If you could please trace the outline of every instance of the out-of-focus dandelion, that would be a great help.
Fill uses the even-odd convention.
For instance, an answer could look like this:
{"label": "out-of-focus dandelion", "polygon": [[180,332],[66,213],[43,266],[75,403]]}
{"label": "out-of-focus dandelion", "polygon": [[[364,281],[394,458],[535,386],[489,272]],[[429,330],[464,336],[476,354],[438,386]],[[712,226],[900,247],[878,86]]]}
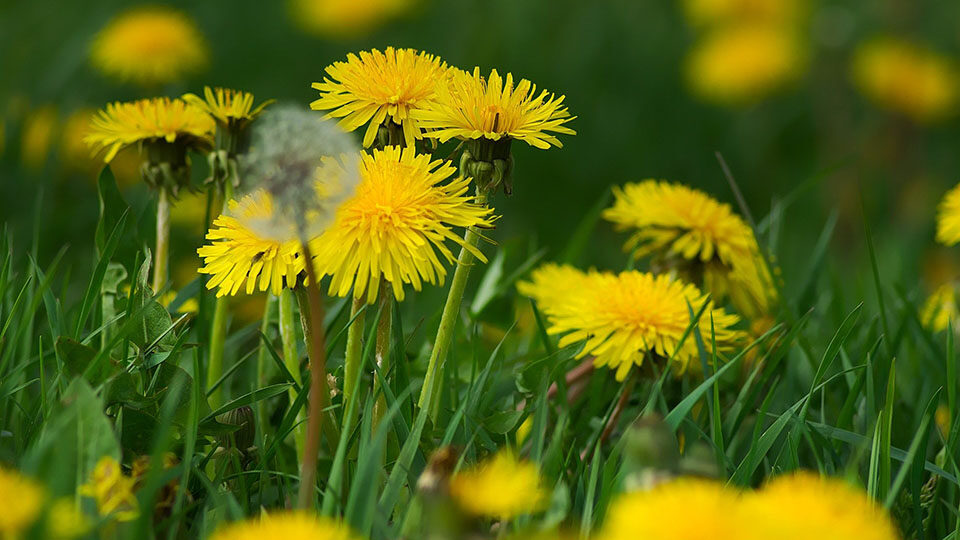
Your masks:
{"label": "out-of-focus dandelion", "polygon": [[95,175],[103,166],[102,161],[91,155],[90,150],[84,141],[90,130],[92,120],[95,114],[95,110],[88,108],[79,108],[70,113],[64,122],[60,135],[59,147],[60,159],[65,168],[72,171],[81,172],[88,175]]}
{"label": "out-of-focus dandelion", "polygon": [[0,538],[19,538],[40,516],[46,497],[46,493],[42,486],[16,471],[0,467],[0,499],[4,500],[3,509],[0,513]]}
{"label": "out-of-focus dandelion", "polygon": [[347,526],[328,518],[318,517],[306,512],[278,512],[264,515],[260,517],[230,524],[219,529],[211,536],[209,540],[254,540],[273,539],[296,540],[356,540],[360,539]]}
{"label": "out-of-focus dandelion", "polygon": [[188,74],[199,72],[207,66],[209,53],[202,35],[192,20],[181,12],[162,6],[141,6],[126,11],[118,15],[101,30],[93,41],[90,54],[92,64],[105,75],[126,82],[131,82],[150,87],[178,81]]}
{"label": "out-of-focus dandelion", "polygon": [[455,473],[450,480],[449,490],[450,494],[460,507],[469,514],[503,520],[508,520],[542,510],[548,501],[548,493],[544,488],[536,465],[530,462],[519,460],[514,452],[508,449],[499,451],[496,455],[471,468]]}
{"label": "out-of-focus dandelion", "polygon": [[686,80],[692,92],[701,99],[723,105],[741,105],[756,102],[787,85],[801,76],[806,68],[806,54],[802,41],[792,29],[774,25],[746,23],[722,27],[707,34],[696,44],[687,57],[685,66]]}
{"label": "out-of-focus dandelion", "polygon": [[518,291],[534,299],[547,317],[549,334],[563,334],[558,345],[562,347],[581,342],[585,343],[576,358],[593,355],[595,366],[607,366],[615,370],[616,380],[624,380],[633,365],[641,366],[649,354],[660,360],[672,359],[677,372],[683,373],[699,355],[695,338],[682,339],[692,322],[691,311],[695,314],[704,310],[696,326],[706,342],[715,339],[717,352],[728,352],[744,337],[743,332],[733,328],[740,318],[716,307],[694,286],[664,275],[628,271],[617,274],[596,271],[582,272],[569,267],[547,264],[533,272],[529,281],[518,283]]}
{"label": "out-of-focus dandelion", "polygon": [[802,15],[806,8],[806,0],[685,0],[683,3],[686,16],[691,23],[698,26],[733,24],[749,21],[774,25],[787,25],[797,20]]}
{"label": "out-of-focus dandelion", "polygon": [[40,171],[47,161],[52,146],[55,140],[59,120],[56,107],[52,105],[44,105],[29,112],[23,121],[21,136],[21,160],[26,167],[35,172]]}
{"label": "out-of-focus dandelion", "polygon": [[96,501],[99,515],[120,521],[131,521],[139,517],[139,506],[134,491],[134,479],[124,474],[118,462],[112,456],[103,456],[96,465],[88,481],[78,489],[80,494],[92,498]]}
{"label": "out-of-focus dandelion", "polygon": [[418,0],[288,0],[290,15],[296,25],[306,32],[318,36],[339,39],[344,39],[360,37],[373,31],[387,22],[409,11],[416,4]]}
{"label": "out-of-focus dandelion", "polygon": [[947,192],[938,206],[936,239],[939,243],[950,246],[957,244],[960,240],[960,184],[959,184]]}
{"label": "out-of-focus dandelion", "polygon": [[956,324],[960,311],[958,307],[956,286],[953,282],[940,285],[925,302],[920,313],[920,319],[923,325],[935,332],[946,330],[951,321]]}
{"label": "out-of-focus dandelion", "polygon": [[90,520],[78,509],[74,500],[68,497],[56,499],[51,505],[47,514],[45,531],[46,537],[52,540],[71,540],[82,536],[88,533],[91,527]]}
{"label": "out-of-focus dandelion", "polygon": [[347,131],[353,131],[367,124],[363,139],[363,147],[373,146],[382,127],[385,135],[383,144],[414,146],[415,140],[422,137],[421,125],[413,113],[424,107],[434,97],[438,82],[448,77],[449,69],[439,57],[411,49],[396,49],[389,47],[382,52],[376,49],[348,55],[346,62],[337,62],[327,67],[323,82],[313,83],[312,87],[320,92],[321,97],[310,104],[313,110],[328,110],[327,118],[340,118],[339,125]]}
{"label": "out-of-focus dandelion", "polygon": [[909,41],[890,37],[882,37],[865,42],[856,49],[852,63],[853,78],[857,86],[864,95],[879,107],[902,114],[917,122],[932,122],[948,116],[956,112],[960,96],[960,72],[954,63],[941,54]]}

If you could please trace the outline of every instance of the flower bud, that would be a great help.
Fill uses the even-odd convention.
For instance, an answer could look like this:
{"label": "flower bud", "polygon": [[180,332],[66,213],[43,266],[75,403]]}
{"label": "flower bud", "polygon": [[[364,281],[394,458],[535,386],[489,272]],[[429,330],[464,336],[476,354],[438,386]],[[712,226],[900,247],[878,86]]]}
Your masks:
{"label": "flower bud", "polygon": [[252,408],[248,406],[243,406],[224,413],[217,416],[217,421],[223,424],[238,426],[236,430],[226,434],[220,438],[220,442],[221,446],[238,450],[242,453],[246,453],[254,446],[256,430],[254,415]]}

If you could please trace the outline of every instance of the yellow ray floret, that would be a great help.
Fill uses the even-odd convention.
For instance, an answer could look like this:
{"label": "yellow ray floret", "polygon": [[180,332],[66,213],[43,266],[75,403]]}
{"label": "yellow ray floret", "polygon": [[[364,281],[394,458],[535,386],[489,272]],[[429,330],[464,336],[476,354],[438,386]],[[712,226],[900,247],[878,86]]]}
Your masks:
{"label": "yellow ray floret", "polygon": [[564,125],[574,119],[563,104],[565,96],[558,97],[542,89],[538,94],[536,85],[523,78],[516,85],[512,74],[508,73],[505,79],[494,69],[488,78],[480,76],[479,68],[475,68],[472,74],[459,70],[452,70],[448,81],[439,81],[436,97],[426,108],[414,112],[414,117],[420,120],[420,125],[431,130],[426,135],[444,142],[452,138],[501,140],[507,138],[520,140],[538,148],[562,147],[562,143],[554,134],[575,135],[575,131]]}
{"label": "yellow ray floret", "polygon": [[511,450],[502,450],[494,456],[474,467],[454,474],[450,481],[450,494],[462,509],[473,515],[507,520],[541,510],[547,502],[547,494],[542,485],[538,469],[535,464],[519,460]]}
{"label": "yellow ray floret", "polygon": [[189,146],[204,148],[212,145],[214,122],[204,111],[179,99],[162,97],[128,102],[118,102],[109,104],[94,117],[84,141],[97,152],[106,151],[104,162],[110,162],[122,148],[141,142],[156,140],[171,143],[179,140]]}
{"label": "yellow ray floret", "polygon": [[615,204],[603,212],[604,218],[614,223],[618,230],[634,231],[624,248],[639,257],[660,253],[704,264],[704,278],[711,293],[718,296],[729,293],[741,311],[750,317],[767,314],[776,296],[773,279],[752,230],[727,204],[721,203],[702,192],[683,185],[654,180],[647,180],[614,188]]}
{"label": "yellow ray floret", "polygon": [[229,215],[221,215],[214,221],[214,225],[205,237],[209,243],[198,249],[198,254],[205,262],[198,272],[212,276],[207,283],[207,289],[217,289],[217,296],[234,295],[243,289],[246,294],[267,290],[278,295],[284,287],[293,287],[297,282],[299,273],[305,268],[299,242],[295,237],[285,241],[263,238],[245,224],[253,221],[270,219],[274,211],[271,197],[265,191],[257,191],[240,200],[229,202]]}
{"label": "yellow ray floret", "polygon": [[114,18],[97,36],[92,45],[91,58],[93,65],[106,75],[122,80],[135,82],[147,86],[158,85],[177,81],[187,74],[197,72],[208,64],[208,52],[203,37],[193,22],[183,13],[164,7],[149,6],[131,9]]}
{"label": "yellow ray floret", "polygon": [[937,216],[937,225],[936,238],[937,242],[950,246],[957,244],[960,240],[960,183],[947,193],[939,204]]}
{"label": "yellow ray floret", "polygon": [[260,517],[230,524],[221,528],[211,536],[209,540],[255,540],[272,539],[295,540],[359,540],[348,527],[328,518],[319,517],[303,512],[278,512]]}
{"label": "yellow ray floret", "polygon": [[374,141],[379,127],[387,119],[402,127],[405,146],[413,146],[416,139],[421,137],[421,125],[412,113],[425,105],[434,95],[437,81],[447,78],[448,66],[436,56],[411,49],[396,49],[389,47],[383,52],[376,49],[348,55],[346,62],[337,62],[327,67],[324,81],[313,83],[312,87],[320,92],[321,97],[311,103],[311,109],[331,111],[326,116],[341,119],[339,123],[345,130],[352,131],[368,123],[363,140],[363,147],[370,147]]}
{"label": "yellow ray floret", "polygon": [[529,281],[517,284],[521,293],[534,299],[549,321],[548,334],[563,335],[559,343],[561,347],[583,342],[578,359],[592,354],[596,366],[608,366],[616,371],[616,379],[623,380],[633,365],[641,366],[648,353],[673,359],[679,372],[685,371],[690,362],[699,358],[696,340],[691,336],[679,343],[691,322],[690,310],[695,314],[708,303],[697,325],[705,341],[715,338],[718,352],[728,351],[745,336],[742,332],[733,328],[740,318],[715,307],[696,287],[667,276],[631,271],[616,274],[596,271],[583,272],[549,263],[534,271]]}
{"label": "yellow ray floret", "polygon": [[483,262],[487,261],[478,249],[466,243],[453,231],[454,227],[492,227],[491,209],[477,205],[468,194],[469,178],[458,177],[445,183],[455,172],[454,167],[440,160],[431,161],[429,155],[417,155],[413,149],[392,146],[363,156],[360,166],[361,182],[354,195],[338,209],[333,225],[311,244],[318,275],[331,274],[330,295],[346,296],[352,287],[355,298],[366,298],[371,304],[377,297],[381,277],[389,283],[398,301],[404,298],[403,284],[408,283],[420,291],[423,282],[442,284],[446,273],[442,259],[450,264],[455,258],[445,242],[450,240],[466,248]]}
{"label": "yellow ray floret", "polygon": [[254,107],[254,96],[250,93],[231,89],[219,88],[212,88],[206,85],[203,98],[191,93],[183,95],[182,99],[188,103],[206,112],[219,124],[225,127],[238,124],[245,124],[255,119],[273,100],[267,100]]}

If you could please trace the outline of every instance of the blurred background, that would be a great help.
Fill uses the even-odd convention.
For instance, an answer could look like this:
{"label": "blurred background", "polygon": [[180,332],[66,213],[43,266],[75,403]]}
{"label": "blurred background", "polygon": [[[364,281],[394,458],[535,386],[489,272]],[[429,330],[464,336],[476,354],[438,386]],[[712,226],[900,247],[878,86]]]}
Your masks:
{"label": "blurred background", "polygon": [[[570,258],[582,266],[622,268],[624,236],[600,221],[580,250],[568,250],[579,224],[609,195],[610,186],[652,177],[687,183],[737,206],[715,153],[724,156],[770,246],[783,267],[786,282],[802,270],[826,224],[836,219],[826,277],[849,285],[851,300],[871,295],[864,229],[868,222],[878,248],[882,278],[920,296],[957,275],[956,254],[933,245],[935,207],[943,193],[959,179],[960,147],[957,112],[960,101],[960,3],[937,0],[577,0],[244,0],[164,3],[192,26],[200,55],[191,70],[166,80],[134,81],[111,72],[90,55],[98,34],[142,4],[122,1],[4,0],[0,6],[0,220],[8,224],[20,249],[36,245],[41,261],[47,261],[66,244],[75,274],[85,275],[91,259],[98,204],[95,181],[99,165],[80,141],[91,112],[111,101],[201,91],[204,85],[231,87],[305,106],[318,95],[309,84],[323,79],[324,67],[354,51],[390,46],[423,49],[459,67],[510,71],[566,98],[578,135],[563,138],[564,148],[545,151],[517,145],[514,195],[493,201],[502,218],[494,235],[500,244],[544,247],[548,259]],[[176,287],[194,278],[206,199],[186,195],[174,210]],[[125,196],[136,209],[151,204],[148,189],[137,180],[136,158],[120,156],[114,167]],[[194,157],[197,180],[205,173],[201,155]],[[773,208],[777,219],[763,222]]]}

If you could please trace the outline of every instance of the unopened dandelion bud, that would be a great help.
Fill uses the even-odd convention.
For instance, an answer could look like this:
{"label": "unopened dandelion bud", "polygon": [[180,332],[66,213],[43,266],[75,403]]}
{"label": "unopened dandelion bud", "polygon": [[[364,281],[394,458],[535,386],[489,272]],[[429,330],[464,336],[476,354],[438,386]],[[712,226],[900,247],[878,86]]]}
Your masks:
{"label": "unopened dandelion bud", "polygon": [[220,443],[223,447],[236,449],[243,453],[245,453],[254,446],[256,430],[254,416],[252,408],[248,406],[244,406],[231,410],[216,417],[220,423],[239,427],[235,430],[221,437]]}

